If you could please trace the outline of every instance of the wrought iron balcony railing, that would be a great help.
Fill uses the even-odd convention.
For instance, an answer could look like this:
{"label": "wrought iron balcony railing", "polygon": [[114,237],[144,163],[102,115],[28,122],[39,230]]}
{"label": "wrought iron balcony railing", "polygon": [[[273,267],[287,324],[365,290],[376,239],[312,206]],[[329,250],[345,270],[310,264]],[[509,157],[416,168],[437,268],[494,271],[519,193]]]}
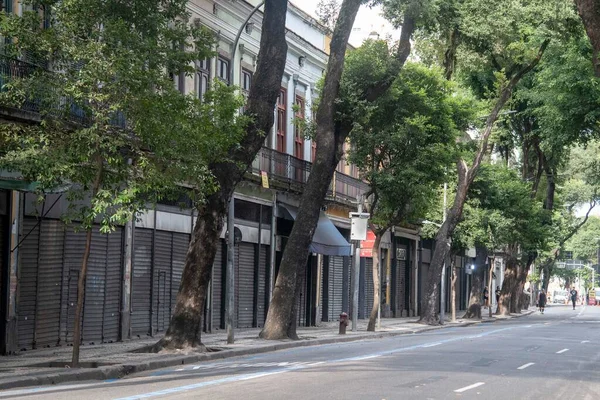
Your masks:
{"label": "wrought iron balcony railing", "polygon": [[[68,121],[85,125],[89,125],[92,121],[81,106],[74,102],[72,98],[61,96],[53,96],[48,91],[46,96],[41,95],[28,97],[19,105],[18,110],[38,114],[43,111],[50,116],[57,118],[66,118]],[[8,56],[0,51],[0,91],[6,91],[5,85],[15,80],[30,77],[35,73],[41,71],[47,71],[45,67]],[[126,124],[125,118],[122,112],[115,112],[111,120],[111,124],[117,127],[125,128]],[[49,101],[53,104],[43,104]]]}
{"label": "wrought iron balcony railing", "polygon": [[[262,147],[252,166],[252,172],[258,175],[263,171],[267,173],[270,181],[276,181],[284,185],[288,186],[290,190],[294,190],[301,191],[308,180],[313,163],[299,159],[288,154],[284,153],[266,147]],[[341,200],[347,202],[351,202],[356,200],[358,196],[368,191],[369,187],[365,182],[336,170],[328,192],[328,197]]]}

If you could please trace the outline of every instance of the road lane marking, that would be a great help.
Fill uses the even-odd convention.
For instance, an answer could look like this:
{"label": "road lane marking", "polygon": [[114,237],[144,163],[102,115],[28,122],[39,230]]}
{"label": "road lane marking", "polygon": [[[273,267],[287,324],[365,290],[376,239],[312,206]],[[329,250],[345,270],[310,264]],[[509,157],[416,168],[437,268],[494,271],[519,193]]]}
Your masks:
{"label": "road lane marking", "polygon": [[585,341],[581,341],[582,344],[591,342],[588,340],[583,340]]}
{"label": "road lane marking", "polygon": [[536,363],[529,363],[525,364],[517,368],[518,370],[522,370],[527,368],[535,364]]}
{"label": "road lane marking", "polygon": [[455,390],[453,392],[460,393],[476,388],[485,384],[484,382],[478,382],[476,383],[471,385]]}
{"label": "road lane marking", "polygon": [[[161,396],[168,394],[178,393],[210,386],[251,379],[293,371],[301,369],[310,368],[312,364],[304,365],[294,365],[288,362],[275,363],[280,367],[284,367],[272,371],[250,374],[243,374],[204,382],[192,385],[181,386],[161,391],[138,394],[125,399],[136,399],[149,398]],[[42,392],[57,392],[65,390],[74,390],[99,386],[98,382],[75,385],[44,386],[28,389],[23,389],[16,391],[0,391],[0,398],[4,398],[9,396],[30,394]],[[388,349],[370,355],[367,357],[372,358],[417,350],[428,344],[421,344]],[[523,326],[515,326],[487,331],[479,337],[492,335],[521,328]],[[471,338],[470,334],[440,341],[441,344],[456,342]],[[336,359],[325,362],[325,364],[334,364],[352,361],[356,358],[363,358],[361,357]],[[218,363],[204,364],[202,368],[222,369],[226,366]],[[168,374],[185,369],[159,371],[155,372],[150,376],[156,376]],[[227,367],[231,368],[232,364],[228,364]]]}
{"label": "road lane marking", "polygon": [[563,349],[559,351],[556,352],[556,354],[561,354],[570,350],[566,348],[564,349]]}
{"label": "road lane marking", "polygon": [[194,365],[193,370],[197,370],[201,368],[201,366],[195,366]]}
{"label": "road lane marking", "polygon": [[442,344],[443,343],[437,342],[439,343],[435,343],[422,346],[425,348],[426,348],[438,346]]}

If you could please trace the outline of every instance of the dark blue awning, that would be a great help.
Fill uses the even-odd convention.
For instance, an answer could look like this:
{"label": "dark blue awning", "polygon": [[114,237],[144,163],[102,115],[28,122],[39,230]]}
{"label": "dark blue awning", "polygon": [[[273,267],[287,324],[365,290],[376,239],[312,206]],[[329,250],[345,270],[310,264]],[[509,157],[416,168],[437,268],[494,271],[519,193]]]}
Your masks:
{"label": "dark blue awning", "polygon": [[[310,252],[331,256],[351,256],[351,246],[345,238],[341,234],[325,213],[321,211],[318,222],[310,247]],[[280,204],[280,208],[287,219],[295,220],[297,216],[298,210],[297,208],[286,204]]]}

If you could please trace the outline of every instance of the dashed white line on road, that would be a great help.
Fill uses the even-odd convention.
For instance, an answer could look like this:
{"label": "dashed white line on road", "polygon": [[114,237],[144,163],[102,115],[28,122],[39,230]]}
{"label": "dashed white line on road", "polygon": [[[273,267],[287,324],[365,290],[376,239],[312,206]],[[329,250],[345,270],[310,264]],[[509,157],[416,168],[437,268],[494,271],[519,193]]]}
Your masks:
{"label": "dashed white line on road", "polygon": [[588,340],[583,340],[585,341],[581,341],[582,344],[591,342]]}
{"label": "dashed white line on road", "polygon": [[527,368],[535,364],[536,363],[529,363],[525,364],[517,368],[518,370],[522,370]]}
{"label": "dashed white line on road", "polygon": [[484,382],[477,382],[477,383],[470,385],[453,391],[457,393],[461,393],[477,387],[481,386],[485,384]]}
{"label": "dashed white line on road", "polygon": [[430,347],[434,347],[443,344],[441,343],[437,342],[439,343],[435,343],[422,346],[422,347],[426,348]]}
{"label": "dashed white line on road", "polygon": [[193,367],[193,371],[194,370],[200,369],[200,366],[197,366]]}
{"label": "dashed white line on road", "polygon": [[566,348],[564,349],[563,349],[559,351],[556,352],[556,354],[561,354],[570,350]]}

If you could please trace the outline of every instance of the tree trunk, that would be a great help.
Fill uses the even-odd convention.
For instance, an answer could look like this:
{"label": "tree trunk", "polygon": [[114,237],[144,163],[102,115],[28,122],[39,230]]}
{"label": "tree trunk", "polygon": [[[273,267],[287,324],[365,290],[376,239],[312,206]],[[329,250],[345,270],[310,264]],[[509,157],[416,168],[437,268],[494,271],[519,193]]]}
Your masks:
{"label": "tree trunk", "polygon": [[483,300],[483,287],[484,279],[487,269],[485,266],[488,255],[487,248],[482,246],[476,246],[476,252],[475,269],[472,274],[471,287],[471,291],[468,308],[463,318],[468,319],[475,319],[479,320],[483,317],[481,312]]}
{"label": "tree trunk", "polygon": [[486,273],[486,269],[485,267],[488,254],[487,248],[483,246],[476,246],[476,251],[475,270],[472,275],[470,297],[467,310],[463,318],[470,319],[481,319],[482,316],[481,311],[484,299],[483,300],[484,278]]}
{"label": "tree trunk", "polygon": [[79,358],[81,338],[82,319],[82,315],[84,300],[86,278],[88,262],[91,249],[92,232],[92,228],[89,228],[86,233],[86,237],[85,248],[82,263],[79,274],[77,289],[78,289],[77,296],[77,300],[74,323],[73,344],[72,359],[71,368],[79,368]]}
{"label": "tree trunk", "polygon": [[198,213],[187,254],[174,312],[166,334],[154,347],[154,351],[165,349],[181,349],[200,345],[200,324],[220,235],[228,209],[227,205],[233,195],[235,188],[263,145],[266,132],[270,131],[274,122],[274,109],[280,90],[287,53],[287,43],[285,37],[285,24],[287,9],[287,1],[279,0],[266,0],[262,25],[262,32],[256,70],[252,82],[246,106],[245,114],[251,118],[241,143],[229,149],[229,159],[210,165],[210,170],[219,186],[216,192],[210,195],[197,208]]}
{"label": "tree trunk", "polygon": [[419,322],[431,325],[436,325],[440,324],[438,312],[438,294],[442,271],[442,267],[450,252],[451,244],[451,237],[460,219],[468,191],[467,178],[468,169],[466,163],[462,160],[457,161],[459,181],[458,180],[457,191],[453,205],[448,212],[446,220],[442,225],[436,235],[436,245],[434,249],[427,277],[427,283],[424,289],[424,295],[421,301],[421,317]]}
{"label": "tree trunk", "polygon": [[309,178],[303,192],[297,217],[285,248],[264,327],[260,334],[261,338],[270,339],[295,338],[294,303],[298,295],[297,284],[298,273],[304,268],[308,258],[310,245],[319,217],[321,206],[342,153],[345,136],[339,134],[339,126],[337,134],[334,122],[336,106],[335,101],[338,95],[348,39],[362,0],[344,0],[336,24],[330,47],[330,54],[321,99],[315,117],[316,127],[316,158],[313,164]]}
{"label": "tree trunk", "polygon": [[599,58],[600,48],[600,3],[596,0],[575,0],[579,14],[582,20],[593,49],[593,64],[595,73],[597,77],[600,77],[600,62]]}
{"label": "tree trunk", "polygon": [[440,323],[437,311],[438,297],[438,290],[442,271],[443,263],[447,256],[450,249],[450,240],[461,217],[469,188],[476,176],[484,156],[488,148],[488,142],[499,113],[510,98],[513,90],[525,74],[531,71],[539,62],[549,43],[549,40],[545,40],[539,49],[537,57],[513,76],[501,93],[491,113],[487,118],[485,130],[481,136],[479,148],[469,169],[464,159],[457,162],[458,172],[457,194],[451,208],[448,212],[448,217],[436,235],[436,244],[428,273],[428,279],[421,305],[421,314],[420,323],[435,325]]}
{"label": "tree trunk", "polygon": [[378,313],[380,305],[380,277],[379,273],[380,255],[380,246],[382,237],[385,232],[377,231],[374,243],[373,250],[373,269],[372,273],[374,286],[374,295],[373,306],[371,311],[367,328],[367,331],[375,331]]}
{"label": "tree trunk", "polygon": [[497,310],[495,315],[509,316],[511,312],[511,309],[514,309],[514,295],[517,285],[518,264],[516,259],[512,256],[508,256],[504,276],[503,284],[501,290],[500,298]]}
{"label": "tree trunk", "polygon": [[[73,346],[71,367],[76,369],[79,365],[79,358],[81,339],[82,317],[85,294],[85,290],[87,271],[89,258],[91,251],[91,244],[94,219],[91,217],[90,225],[86,231],[86,239],[84,252],[81,266],[78,278],[77,293],[77,301],[74,321]],[[97,166],[96,176],[92,188],[92,196],[92,201],[98,193],[102,184],[104,169],[104,161],[99,155],[96,162]]]}

